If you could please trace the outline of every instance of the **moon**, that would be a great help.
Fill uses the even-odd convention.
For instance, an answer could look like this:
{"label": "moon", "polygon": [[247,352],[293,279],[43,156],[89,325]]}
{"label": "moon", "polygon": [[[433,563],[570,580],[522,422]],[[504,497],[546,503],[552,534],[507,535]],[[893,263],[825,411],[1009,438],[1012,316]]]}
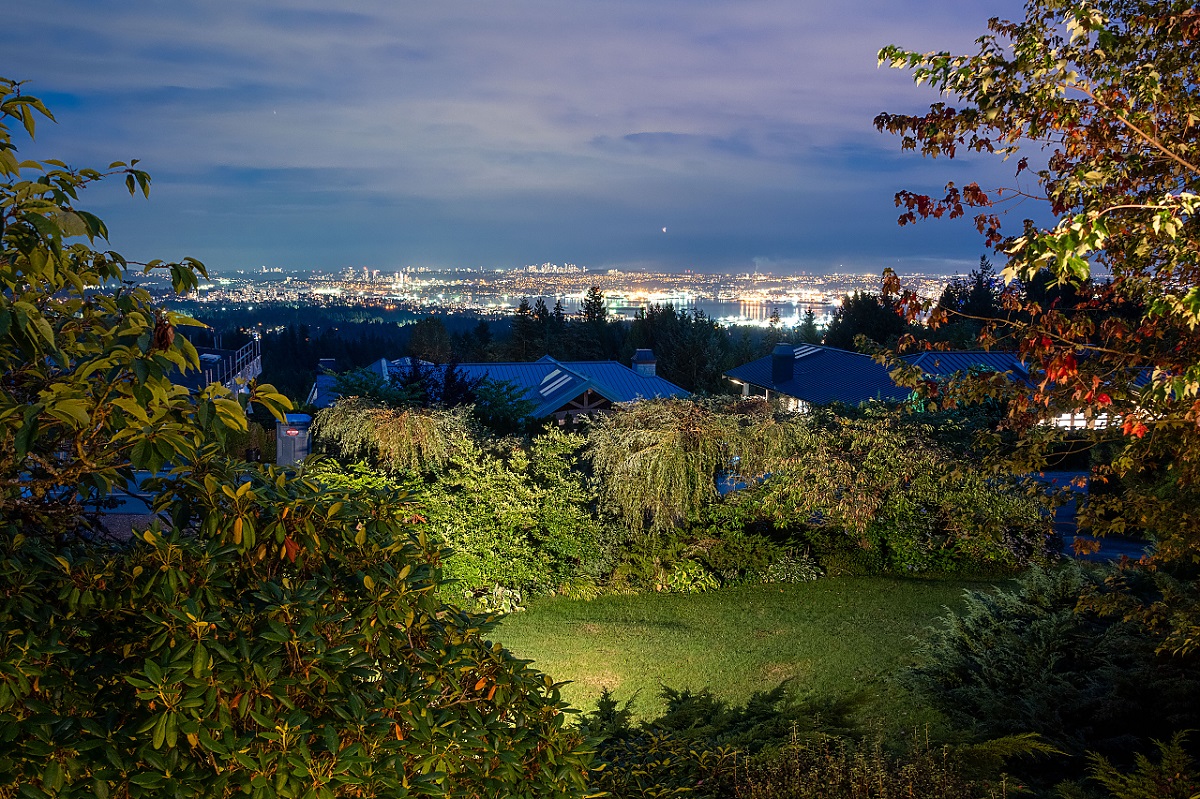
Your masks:
{"label": "moon", "polygon": [[665,233],[667,232],[667,228],[665,227],[663,227],[662,230],[663,233]]}

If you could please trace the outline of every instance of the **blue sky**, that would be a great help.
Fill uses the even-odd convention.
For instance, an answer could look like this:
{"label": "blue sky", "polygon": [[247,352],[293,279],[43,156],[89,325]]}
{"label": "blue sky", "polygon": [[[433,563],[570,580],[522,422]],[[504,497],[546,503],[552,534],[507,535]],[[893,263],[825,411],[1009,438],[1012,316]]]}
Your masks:
{"label": "blue sky", "polygon": [[983,251],[981,239],[964,220],[898,228],[892,197],[901,188],[937,191],[948,181],[1010,184],[1011,167],[986,159],[924,161],[872,127],[879,111],[917,112],[939,98],[901,72],[876,67],[877,49],[889,42],[921,50],[971,51],[989,16],[1017,17],[1020,3],[955,0],[721,0],[507,0],[503,2],[187,2],[37,0],[7,9],[0,75],[29,82],[25,89],[50,103],[60,124],[44,126],[23,154],[91,166],[137,157],[155,178],[150,201],[128,198],[114,185],[91,190],[84,205],[107,219],[114,248],[136,259],[197,257],[214,269],[285,267],[515,266],[570,261],[596,268],[852,271],[906,270],[967,272]]}

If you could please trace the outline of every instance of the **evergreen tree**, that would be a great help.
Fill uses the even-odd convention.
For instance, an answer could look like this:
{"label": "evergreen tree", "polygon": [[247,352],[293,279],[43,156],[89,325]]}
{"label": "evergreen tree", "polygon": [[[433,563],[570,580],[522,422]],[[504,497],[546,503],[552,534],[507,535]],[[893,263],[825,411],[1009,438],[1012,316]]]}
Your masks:
{"label": "evergreen tree", "polygon": [[513,318],[512,331],[508,349],[509,357],[515,361],[531,361],[540,355],[536,352],[539,338],[536,325],[528,298],[523,296]]}
{"label": "evergreen tree", "polygon": [[893,300],[873,293],[856,291],[851,295],[845,297],[842,304],[836,311],[825,333],[824,343],[828,346],[849,350],[857,350],[855,340],[858,335],[862,335],[876,344],[885,345],[893,343],[906,332],[907,325],[902,317],[898,315]]}
{"label": "evergreen tree", "polygon": [[815,312],[809,307],[805,312],[801,322],[795,327],[795,340],[799,343],[816,344],[820,344],[822,339],[821,332],[816,322]]}
{"label": "evergreen tree", "polygon": [[442,320],[435,316],[429,315],[417,322],[413,327],[408,347],[409,355],[415,358],[435,363],[448,363],[453,356],[450,338],[449,334]]}
{"label": "evergreen tree", "polygon": [[533,316],[539,327],[539,330],[545,330],[551,319],[551,313],[547,306],[543,297],[538,296],[533,308]]}
{"label": "evergreen tree", "polygon": [[608,313],[602,291],[596,286],[591,286],[587,291],[581,304],[580,317],[586,324],[601,325],[608,321]]}

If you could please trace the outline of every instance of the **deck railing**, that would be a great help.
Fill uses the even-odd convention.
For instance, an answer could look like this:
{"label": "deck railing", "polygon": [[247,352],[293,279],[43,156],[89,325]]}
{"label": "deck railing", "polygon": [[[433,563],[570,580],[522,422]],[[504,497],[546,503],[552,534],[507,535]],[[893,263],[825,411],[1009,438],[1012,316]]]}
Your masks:
{"label": "deck railing", "polygon": [[239,390],[236,381],[241,378],[247,381],[261,375],[261,340],[256,337],[236,351],[232,357],[224,358],[210,366],[204,368],[204,383],[209,384],[215,382],[219,383],[234,391]]}

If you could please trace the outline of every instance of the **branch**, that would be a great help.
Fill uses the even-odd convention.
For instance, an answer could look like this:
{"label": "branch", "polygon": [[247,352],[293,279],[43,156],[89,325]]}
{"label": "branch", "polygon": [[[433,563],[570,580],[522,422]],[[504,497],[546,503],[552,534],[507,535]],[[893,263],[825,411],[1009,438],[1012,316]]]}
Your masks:
{"label": "branch", "polygon": [[1114,115],[1116,119],[1145,141],[1149,145],[1187,169],[1194,173],[1200,173],[1200,167],[1186,160],[1169,149],[1155,136],[1147,133],[1133,123],[1120,111],[1111,107],[1089,89],[1081,85],[1076,84],[1071,87],[1086,95],[1102,109]]}

